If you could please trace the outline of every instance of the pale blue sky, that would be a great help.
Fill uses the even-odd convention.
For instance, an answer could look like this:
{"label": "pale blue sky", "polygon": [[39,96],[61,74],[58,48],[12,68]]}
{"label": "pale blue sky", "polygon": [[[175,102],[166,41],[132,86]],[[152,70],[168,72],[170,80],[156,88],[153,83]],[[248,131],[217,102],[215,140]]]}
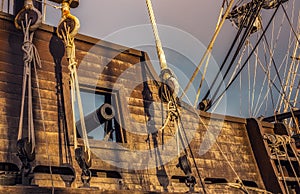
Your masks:
{"label": "pale blue sky", "polygon": [[[179,0],[152,0],[154,11],[159,28],[163,45],[168,48],[166,52],[167,60],[189,77],[193,70],[193,66],[197,65],[201,57],[213,34],[222,2],[221,0],[189,0],[185,1]],[[103,0],[99,1],[91,0],[81,0],[79,7],[71,11],[75,15],[80,19],[81,23],[80,33],[119,44],[130,47],[134,46],[139,49],[146,50],[150,55],[152,60],[156,60],[155,52],[153,52],[154,39],[151,30],[149,26],[145,26],[146,32],[136,33],[143,25],[149,25],[149,20],[145,0],[132,0],[128,1],[120,0]],[[245,74],[240,82],[244,84],[240,90],[239,79],[227,93],[228,103],[227,114],[240,115],[240,98],[244,99],[242,103],[243,108],[242,116],[247,116],[248,112],[248,91],[247,70],[245,70]],[[221,63],[237,31],[227,19],[215,44],[213,52],[213,57],[218,65]],[[290,28],[286,19],[285,19],[280,37],[281,41],[278,42],[278,53],[274,52],[279,65],[284,55],[282,53],[286,50]],[[47,11],[47,23],[53,25],[57,25],[60,17],[60,11],[49,7]],[[294,6],[295,14],[293,22],[298,16],[298,10],[300,10],[300,0],[289,0],[287,10],[289,13]],[[275,37],[280,29],[280,25],[283,15],[282,9],[280,9],[274,26],[273,37]],[[273,10],[262,10],[263,23],[264,27]],[[173,60],[179,55],[184,55],[187,59]],[[271,30],[266,34],[271,43],[272,35]],[[178,33],[175,35],[166,30],[171,28]],[[259,80],[262,80],[263,73],[257,75]],[[200,77],[198,77],[195,87],[197,87],[199,82]],[[256,92],[260,90],[259,83]],[[152,42],[152,47],[147,44]],[[139,40],[139,44],[133,42]],[[213,73],[207,75],[213,77]],[[255,34],[251,39],[255,39]],[[180,50],[181,47],[186,50]],[[239,95],[242,90],[242,96]],[[186,83],[181,86],[185,87]],[[191,64],[187,64],[189,60]],[[253,74],[250,78],[253,79]],[[195,100],[191,99],[192,103]],[[250,83],[251,87],[254,85]]]}

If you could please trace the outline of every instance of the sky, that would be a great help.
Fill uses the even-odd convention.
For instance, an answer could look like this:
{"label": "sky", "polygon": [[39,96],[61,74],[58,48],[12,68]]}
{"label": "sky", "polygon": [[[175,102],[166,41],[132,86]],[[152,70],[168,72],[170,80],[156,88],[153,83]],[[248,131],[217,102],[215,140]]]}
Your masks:
{"label": "sky", "polygon": [[[158,1],[153,0],[152,3],[162,43],[166,53],[167,61],[173,69],[180,81],[181,88],[185,86],[195,67],[199,62],[214,32],[222,3],[222,0],[164,0]],[[80,33],[90,36],[126,46],[135,48],[146,51],[150,56],[157,71],[159,71],[156,53],[154,47],[155,44],[151,28],[145,0],[132,0],[128,1],[120,0],[103,0],[99,1],[91,0],[80,1],[79,7],[71,10],[71,13],[78,17],[81,23]],[[216,42],[213,50],[208,72],[202,95],[206,92],[208,86],[212,80],[224,58],[237,31],[231,22],[227,20],[224,25]],[[245,116],[249,113],[247,104],[252,101],[249,96],[248,102],[242,102],[241,99],[246,98],[250,95],[246,94],[252,83],[248,84],[246,80],[240,80],[231,87],[225,100],[226,108],[221,107],[218,112],[238,116]],[[285,42],[279,43],[278,50],[282,53],[286,48],[282,45],[287,41],[290,34],[287,20],[285,20],[282,29],[278,26],[273,26],[273,35],[269,32],[267,36],[272,44],[271,37],[274,39],[274,32],[280,31],[287,36],[279,35]],[[54,9],[48,6],[47,11],[47,23],[55,26],[58,24],[60,16],[60,10]],[[290,0],[287,10],[291,11],[294,3],[294,10],[300,10],[300,0]],[[271,16],[272,10],[263,10],[263,21]],[[189,100],[194,104],[194,91],[189,90]],[[284,13],[280,9],[279,17],[275,19],[279,24]],[[200,81],[200,75],[195,81],[194,89],[196,89]],[[256,93],[254,99],[258,98],[257,92],[261,87],[257,85]],[[263,80],[263,75],[257,74],[258,80]],[[282,61],[281,56],[277,54],[278,61]],[[249,78],[254,79],[252,74]],[[239,83],[244,83],[241,87]],[[296,21],[296,15],[293,21]]]}

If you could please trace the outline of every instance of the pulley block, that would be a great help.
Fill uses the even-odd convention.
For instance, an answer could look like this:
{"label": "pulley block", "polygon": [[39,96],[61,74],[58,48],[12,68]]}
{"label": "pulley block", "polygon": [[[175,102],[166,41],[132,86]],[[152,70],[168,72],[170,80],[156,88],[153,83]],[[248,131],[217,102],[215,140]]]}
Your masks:
{"label": "pulley block", "polygon": [[205,99],[201,101],[198,105],[198,109],[202,111],[206,111],[210,109],[212,104],[210,99]]}
{"label": "pulley block", "polygon": [[84,150],[84,147],[79,147],[75,149],[75,158],[78,164],[82,170],[81,179],[83,183],[83,187],[90,187],[89,181],[90,182],[92,176],[91,172],[89,168],[91,167],[91,159],[89,159],[88,152]]}
{"label": "pulley block", "polygon": [[185,175],[190,176],[192,172],[191,169],[191,165],[186,155],[184,155],[178,158],[178,164],[176,165],[177,169],[179,166],[180,168],[185,174]]}
{"label": "pulley block", "polygon": [[26,18],[29,23],[30,27],[30,31],[34,31],[41,25],[42,21],[42,16],[41,12],[32,5],[27,5],[29,6],[24,6],[24,8],[20,10],[15,18],[15,25],[17,29],[22,29],[22,22],[24,26],[25,24],[26,26]]}
{"label": "pulley block", "polygon": [[80,22],[79,22],[78,18],[70,14],[69,14],[65,16],[64,16],[62,20],[60,22],[57,28],[57,34],[59,38],[64,39],[62,38],[68,34],[72,37],[74,37],[78,32],[80,26]]}
{"label": "pulley block", "polygon": [[34,161],[35,159],[35,151],[36,150],[32,149],[32,143],[28,140],[27,136],[26,138],[23,138],[17,141],[17,154],[22,162],[22,163],[26,165],[30,162]]}
{"label": "pulley block", "polygon": [[185,180],[185,183],[188,188],[189,186],[189,192],[194,192],[194,188],[196,184],[196,178],[193,176],[187,176]]}
{"label": "pulley block", "polygon": [[[169,93],[175,97],[178,95],[179,89],[179,85],[177,79],[174,74],[172,70],[168,68],[164,69],[163,69],[160,74],[160,77],[162,81],[163,82],[161,88],[160,86],[160,91],[162,94],[165,93]],[[162,100],[167,101],[169,101],[170,100],[164,99]],[[163,96],[165,95],[160,95]]]}
{"label": "pulley block", "polygon": [[91,159],[89,159],[89,155],[87,151],[85,151],[84,147],[79,147],[75,149],[75,158],[78,163],[78,164],[83,171],[84,171],[90,168],[91,166]]}

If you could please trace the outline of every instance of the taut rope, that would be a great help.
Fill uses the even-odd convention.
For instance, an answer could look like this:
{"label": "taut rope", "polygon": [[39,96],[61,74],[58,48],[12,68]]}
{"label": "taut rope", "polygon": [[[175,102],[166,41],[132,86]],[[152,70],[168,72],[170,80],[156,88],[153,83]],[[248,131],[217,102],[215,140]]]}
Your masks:
{"label": "taut rope", "polygon": [[32,95],[32,80],[31,69],[33,66],[35,75],[38,83],[38,78],[36,70],[37,65],[41,68],[41,61],[37,50],[35,46],[32,42],[33,41],[34,31],[40,26],[41,22],[41,13],[33,6],[32,1],[27,1],[24,7],[17,15],[15,20],[15,24],[17,28],[22,30],[24,37],[23,41],[22,50],[24,53],[23,59],[24,63],[23,80],[22,91],[21,108],[18,131],[18,136],[17,140],[21,140],[23,135],[23,122],[24,112],[26,93],[26,87],[27,85],[28,101],[28,142],[32,144],[31,150],[31,154],[35,153],[34,152],[35,147],[34,124],[33,118]]}
{"label": "taut rope", "polygon": [[69,64],[68,68],[70,71],[70,78],[71,94],[73,114],[74,145],[75,149],[78,148],[76,125],[75,112],[74,108],[76,99],[77,101],[79,112],[81,127],[83,136],[84,146],[84,151],[88,153],[88,161],[92,160],[91,159],[90,148],[87,134],[86,129],[82,104],[80,93],[80,88],[78,80],[77,69],[77,65],[75,51],[75,44],[74,39],[80,27],[80,24],[78,19],[70,13],[70,8],[69,4],[65,2],[66,3],[62,3],[62,16],[61,20],[57,29],[57,33],[59,37],[63,40],[66,48],[66,56]]}

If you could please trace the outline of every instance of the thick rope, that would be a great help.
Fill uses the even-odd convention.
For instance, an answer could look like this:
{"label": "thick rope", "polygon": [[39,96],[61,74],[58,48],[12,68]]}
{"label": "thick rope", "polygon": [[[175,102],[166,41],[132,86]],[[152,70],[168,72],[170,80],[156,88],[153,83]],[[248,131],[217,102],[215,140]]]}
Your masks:
{"label": "thick rope", "polygon": [[152,28],[154,35],[156,43],[156,47],[159,60],[160,64],[160,66],[161,70],[166,69],[168,68],[166,60],[164,51],[163,50],[157,27],[155,16],[154,14],[152,5],[151,0],[146,0],[147,8],[148,8],[148,12],[152,26]]}

